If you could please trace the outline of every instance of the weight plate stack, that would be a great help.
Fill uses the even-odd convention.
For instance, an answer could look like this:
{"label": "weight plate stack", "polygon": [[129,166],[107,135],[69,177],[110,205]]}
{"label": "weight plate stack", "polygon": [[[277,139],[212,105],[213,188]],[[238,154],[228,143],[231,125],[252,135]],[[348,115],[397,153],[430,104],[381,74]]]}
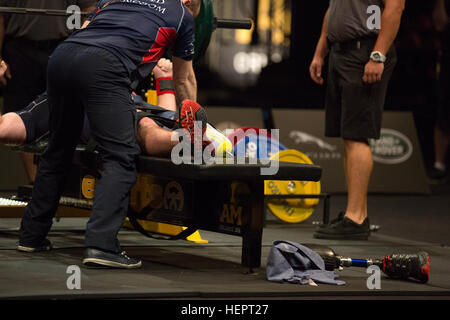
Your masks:
{"label": "weight plate stack", "polygon": [[[311,216],[320,200],[318,199],[302,199],[271,199],[267,201],[267,207],[271,213],[283,221],[290,223],[299,223],[304,221]],[[306,181],[289,181],[267,180],[265,182],[265,195],[319,195],[321,191],[320,182]],[[289,162],[305,164],[313,164],[311,160],[304,154],[297,150],[290,150],[283,150],[271,157],[271,160],[276,160],[285,162]]]}

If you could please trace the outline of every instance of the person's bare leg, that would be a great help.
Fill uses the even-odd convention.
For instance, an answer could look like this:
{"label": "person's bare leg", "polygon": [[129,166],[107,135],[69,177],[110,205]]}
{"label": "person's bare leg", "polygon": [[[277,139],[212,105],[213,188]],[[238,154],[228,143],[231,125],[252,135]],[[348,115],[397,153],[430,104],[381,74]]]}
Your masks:
{"label": "person's bare leg", "polygon": [[[26,131],[25,126],[21,118],[15,113],[8,113],[0,116],[0,143],[8,145],[21,145],[25,143],[26,139]],[[33,183],[36,173],[37,169],[32,154],[20,153],[29,181]]]}
{"label": "person's bare leg", "polygon": [[23,162],[26,173],[30,182],[33,183],[34,183],[35,178],[37,170],[37,166],[34,163],[34,155],[29,153],[21,153],[20,155]]}
{"label": "person's bare leg", "polygon": [[26,131],[25,126],[20,116],[15,113],[8,113],[0,116],[0,144],[13,145],[22,145],[26,140]]}
{"label": "person's bare leg", "polygon": [[442,131],[439,127],[435,127],[434,132],[434,150],[435,148],[434,157],[434,163],[435,167],[439,166],[440,168],[445,169],[446,158],[449,146],[450,141],[449,140],[449,135]]}
{"label": "person's bare leg", "polygon": [[138,142],[143,150],[143,152],[149,155],[165,157],[170,155],[173,147],[179,143],[177,139],[172,139],[172,135],[177,133],[160,127],[156,122],[149,118],[143,118],[138,125]]}
{"label": "person's bare leg", "polygon": [[367,194],[369,182],[373,167],[373,159],[371,149],[367,143],[360,141],[344,140],[345,148],[345,167],[348,190],[348,194],[347,207],[345,215],[348,218],[359,224],[362,224],[367,216]]}

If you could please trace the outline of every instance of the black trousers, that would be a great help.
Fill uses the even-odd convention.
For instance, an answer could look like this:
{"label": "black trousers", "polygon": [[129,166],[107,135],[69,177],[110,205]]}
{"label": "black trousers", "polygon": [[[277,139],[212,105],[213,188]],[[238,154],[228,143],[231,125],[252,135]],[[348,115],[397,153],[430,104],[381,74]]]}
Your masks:
{"label": "black trousers", "polygon": [[12,75],[12,79],[7,79],[7,85],[3,89],[4,107],[4,113],[18,111],[35,99],[40,94],[46,90],[47,70],[49,56],[63,39],[57,40],[37,42],[21,38],[7,38],[5,41],[2,54],[3,59],[8,63]]}
{"label": "black trousers", "polygon": [[113,55],[104,49],[69,43],[63,43],[56,49],[49,62],[48,73],[48,97],[50,112],[50,135],[48,147],[40,159],[31,200],[25,209],[21,224],[19,244],[27,246],[36,246],[42,243],[49,231],[65,184],[65,179],[70,168],[75,148],[79,140],[85,114],[90,125],[92,137],[96,140],[102,161],[102,169],[101,176],[97,185],[91,215],[86,227],[85,246],[120,253],[120,244],[117,238],[117,234],[122,226],[127,214],[130,190],[136,180],[136,161],[140,151],[136,141],[136,112],[130,94],[130,82],[128,73],[122,63]]}

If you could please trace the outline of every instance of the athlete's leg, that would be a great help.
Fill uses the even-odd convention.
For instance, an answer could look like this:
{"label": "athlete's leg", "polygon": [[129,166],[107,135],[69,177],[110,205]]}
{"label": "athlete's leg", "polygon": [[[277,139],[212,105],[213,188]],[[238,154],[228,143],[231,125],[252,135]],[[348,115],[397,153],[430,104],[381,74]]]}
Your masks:
{"label": "athlete's leg", "polygon": [[[34,142],[48,134],[49,128],[48,120],[49,118],[49,109],[48,105],[47,94],[44,93],[26,107],[18,112],[8,113],[2,116],[0,114],[0,144],[17,145]],[[34,182],[37,168],[34,162],[34,154],[22,153],[20,155],[30,182]]]}
{"label": "athlete's leg", "polygon": [[23,121],[20,116],[16,113],[10,112],[12,113],[7,113],[3,115],[0,114],[0,144],[15,145],[21,145],[25,143],[26,137],[26,130],[25,125]]}
{"label": "athlete's leg", "polygon": [[32,185],[34,183],[36,176],[37,171],[37,167],[34,161],[34,154],[30,153],[25,153],[23,152],[19,154],[23,162],[24,166],[28,179]]}
{"label": "athlete's leg", "polygon": [[[20,116],[17,113],[11,112],[4,115],[0,115],[0,144],[11,145],[21,145],[25,143],[26,137],[26,130],[25,125]],[[33,182],[35,177],[36,171],[36,167],[33,160],[33,155],[25,153],[21,153],[20,155],[23,162],[29,181]]]}
{"label": "athlete's leg", "polygon": [[155,156],[159,156],[164,157],[170,155],[173,147],[179,143],[178,136],[177,132],[165,129],[161,127],[153,120],[147,117],[146,117],[139,121],[138,126],[138,142],[143,152],[149,155]]}
{"label": "athlete's leg", "polygon": [[[154,156],[158,156],[165,157],[170,155],[173,147],[179,143],[179,137],[177,132],[163,128],[155,121],[148,117],[143,117],[142,119],[138,116],[138,142],[141,148],[142,152]],[[158,105],[163,108],[169,111],[176,111],[177,108],[172,81],[173,71],[172,61],[162,58],[155,67],[153,71],[156,79],[156,84],[158,95]],[[193,105],[189,110],[191,112],[194,107]],[[160,113],[160,116],[164,117],[166,116]]]}

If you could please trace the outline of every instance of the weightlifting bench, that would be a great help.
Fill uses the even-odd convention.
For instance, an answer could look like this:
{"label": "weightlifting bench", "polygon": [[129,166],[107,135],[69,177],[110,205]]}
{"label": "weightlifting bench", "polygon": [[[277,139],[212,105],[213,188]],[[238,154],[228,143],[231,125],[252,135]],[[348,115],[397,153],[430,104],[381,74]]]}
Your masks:
{"label": "weightlifting bench", "polygon": [[[261,168],[269,168],[272,164],[253,163],[237,164],[185,164],[175,165],[170,159],[145,156],[140,156],[138,163],[138,181],[131,191],[130,202],[129,219],[136,230],[150,237],[163,236],[147,232],[138,221],[148,221],[188,227],[178,235],[168,238],[177,239],[185,238],[197,230],[205,230],[243,237],[241,261],[243,267],[250,269],[260,267],[262,239],[265,211],[264,181],[268,179],[285,180],[320,181],[322,168],[312,165],[283,162],[279,162],[279,169],[275,176],[261,176]],[[60,205],[91,209],[95,179],[99,177],[97,153],[86,151],[86,146],[79,146],[74,157],[74,164]],[[30,151],[37,153],[36,149],[22,148],[21,151]]]}

